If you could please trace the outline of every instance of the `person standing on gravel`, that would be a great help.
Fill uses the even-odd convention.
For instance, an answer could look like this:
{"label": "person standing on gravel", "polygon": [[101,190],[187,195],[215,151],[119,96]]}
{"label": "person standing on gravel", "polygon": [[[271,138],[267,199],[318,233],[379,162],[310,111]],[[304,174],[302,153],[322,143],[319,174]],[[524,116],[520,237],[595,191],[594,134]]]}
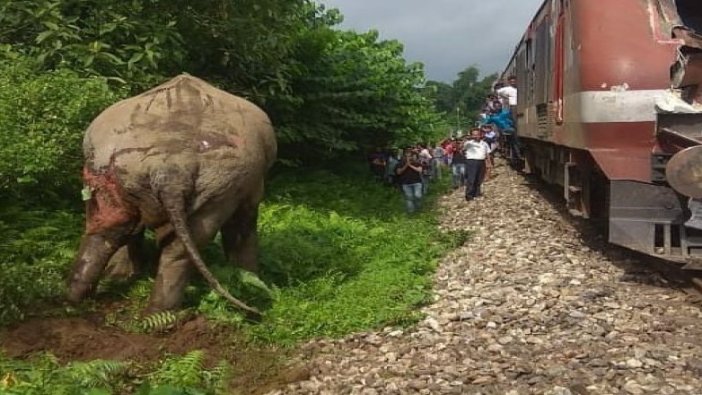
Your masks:
{"label": "person standing on gravel", "polygon": [[453,152],[451,165],[452,179],[452,185],[454,189],[457,189],[465,184],[465,178],[466,170],[465,157],[461,146],[459,141],[453,141],[453,147],[452,152]]}
{"label": "person standing on gravel", "polygon": [[423,195],[426,195],[428,192],[429,185],[433,171],[432,170],[433,158],[428,146],[420,143],[417,147],[419,151],[419,159],[422,169],[421,177],[422,176]]}
{"label": "person standing on gravel", "polygon": [[441,145],[441,143],[437,143],[433,150],[432,157],[433,157],[432,162],[432,179],[436,180],[440,180],[442,177],[442,166],[443,168],[446,153]]}
{"label": "person standing on gravel", "polygon": [[466,183],[466,188],[465,195],[467,202],[477,197],[481,196],[481,186],[483,179],[483,174],[486,170],[486,166],[492,166],[488,158],[490,151],[490,147],[482,138],[481,129],[473,129],[470,134],[470,138],[463,144],[463,150],[465,155]]}
{"label": "person standing on gravel", "polygon": [[406,148],[402,159],[396,168],[397,179],[402,189],[408,214],[412,214],[421,208],[421,202],[423,195],[422,172],[422,168],[418,157],[411,148]]}

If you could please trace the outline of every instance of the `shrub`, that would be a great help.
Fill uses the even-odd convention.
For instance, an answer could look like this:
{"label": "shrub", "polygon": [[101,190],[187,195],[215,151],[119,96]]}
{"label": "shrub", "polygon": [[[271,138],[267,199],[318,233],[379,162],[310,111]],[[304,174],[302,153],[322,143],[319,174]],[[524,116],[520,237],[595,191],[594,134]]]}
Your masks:
{"label": "shrub", "polygon": [[77,248],[82,228],[82,219],[80,215],[66,211],[29,211],[17,205],[9,207],[5,207],[0,215],[0,272],[0,325],[7,324],[15,320],[23,318],[28,307],[36,305],[39,301],[58,298],[64,293],[64,280],[72,258]]}
{"label": "shrub", "polygon": [[0,61],[0,158],[0,190],[18,196],[29,190],[33,192],[47,192],[66,191],[69,185],[74,192],[78,190],[78,178],[82,160],[81,147],[83,131],[94,117],[103,109],[120,98],[121,94],[110,89],[106,81],[101,78],[81,78],[71,71],[61,70],[40,73],[35,71],[30,60],[19,57],[13,60]]}

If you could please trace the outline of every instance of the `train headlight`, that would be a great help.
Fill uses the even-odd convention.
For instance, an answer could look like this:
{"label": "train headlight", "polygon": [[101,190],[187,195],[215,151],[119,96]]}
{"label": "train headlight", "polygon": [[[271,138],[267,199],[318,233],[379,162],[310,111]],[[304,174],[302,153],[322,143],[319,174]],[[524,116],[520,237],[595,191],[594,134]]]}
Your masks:
{"label": "train headlight", "polygon": [[702,146],[694,146],[679,152],[670,159],[666,166],[666,178],[669,184],[674,190],[683,195],[696,199],[702,199]]}

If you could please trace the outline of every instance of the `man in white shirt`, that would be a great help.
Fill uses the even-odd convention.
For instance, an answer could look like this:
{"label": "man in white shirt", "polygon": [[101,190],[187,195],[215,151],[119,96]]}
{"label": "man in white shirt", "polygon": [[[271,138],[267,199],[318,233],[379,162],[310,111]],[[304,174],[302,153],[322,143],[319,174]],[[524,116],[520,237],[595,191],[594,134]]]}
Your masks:
{"label": "man in white shirt", "polygon": [[510,76],[508,80],[508,84],[497,90],[497,95],[501,98],[503,103],[503,107],[512,107],[517,105],[517,92],[516,83],[517,85],[516,77]]}
{"label": "man in white shirt", "polygon": [[508,79],[508,84],[497,90],[497,94],[501,101],[504,108],[509,108],[511,115],[513,121],[515,125],[517,124],[516,119],[516,115],[518,99],[517,86],[517,80],[515,76],[510,76]]}
{"label": "man in white shirt", "polygon": [[490,146],[482,139],[481,130],[478,128],[471,130],[470,137],[463,145],[463,149],[465,156],[466,176],[465,174],[466,186],[465,195],[467,202],[481,195],[480,189],[483,179],[483,174],[486,170],[486,166],[491,166],[488,157],[490,153]]}

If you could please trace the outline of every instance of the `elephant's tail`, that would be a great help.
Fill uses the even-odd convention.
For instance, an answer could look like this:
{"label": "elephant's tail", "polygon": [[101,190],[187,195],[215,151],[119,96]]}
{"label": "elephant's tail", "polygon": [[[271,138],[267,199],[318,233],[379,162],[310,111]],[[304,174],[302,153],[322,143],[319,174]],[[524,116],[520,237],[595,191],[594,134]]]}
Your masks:
{"label": "elephant's tail", "polygon": [[203,260],[192,238],[185,219],[184,201],[182,196],[177,196],[170,195],[165,204],[169,218],[174,228],[175,233],[182,242],[193,264],[212,288],[233,305],[241,309],[259,316],[261,315],[260,311],[247,305],[230,294],[209,270]]}

